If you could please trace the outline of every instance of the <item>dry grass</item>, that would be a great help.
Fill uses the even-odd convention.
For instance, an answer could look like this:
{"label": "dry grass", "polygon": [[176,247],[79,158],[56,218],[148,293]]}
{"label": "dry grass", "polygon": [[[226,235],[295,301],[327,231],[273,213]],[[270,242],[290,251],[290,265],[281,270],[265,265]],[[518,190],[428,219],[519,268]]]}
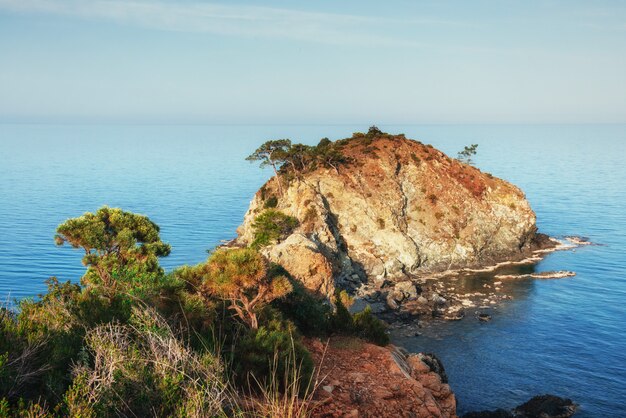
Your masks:
{"label": "dry grass", "polygon": [[249,397],[246,401],[247,406],[245,415],[253,417],[282,418],[306,418],[311,417],[314,406],[313,395],[325,377],[320,377],[321,368],[318,364],[317,370],[310,379],[304,379],[301,372],[301,364],[296,364],[295,346],[292,337],[292,348],[290,352],[289,366],[285,369],[284,384],[280,385],[281,380],[277,374],[279,354],[275,352],[269,380],[264,383],[255,379],[255,383],[260,391],[260,395]]}
{"label": "dry grass", "polygon": [[[68,400],[70,412],[74,415],[83,415],[90,410],[89,406],[102,403],[119,404],[119,415],[136,415],[121,394],[116,391],[120,381],[142,383],[146,372],[163,382],[176,379],[181,401],[177,415],[188,417],[225,416],[224,407],[229,401],[228,385],[224,383],[222,365],[218,358],[207,354],[202,356],[195,353],[178,339],[166,321],[152,309],[147,307],[142,309],[133,309],[133,325],[106,324],[96,327],[88,331],[85,339],[87,348],[93,359],[93,365],[80,364],[75,366],[73,372],[76,377],[75,388]],[[154,415],[160,415],[155,410]]]}

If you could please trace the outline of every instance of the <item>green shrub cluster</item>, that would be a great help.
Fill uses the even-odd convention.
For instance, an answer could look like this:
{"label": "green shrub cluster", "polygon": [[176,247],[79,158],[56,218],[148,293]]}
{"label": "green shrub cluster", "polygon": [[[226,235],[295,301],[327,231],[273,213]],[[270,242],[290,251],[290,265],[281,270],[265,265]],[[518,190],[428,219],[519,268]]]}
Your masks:
{"label": "green shrub cluster", "polygon": [[303,343],[295,325],[291,322],[283,319],[274,313],[274,318],[268,320],[256,330],[246,333],[237,341],[232,351],[232,370],[235,380],[239,386],[251,391],[269,385],[272,378],[282,390],[288,384],[289,370],[295,368],[299,371],[299,377],[302,381],[301,387],[303,391],[308,387],[313,374],[313,360]]}
{"label": "green shrub cluster", "polygon": [[275,196],[270,196],[264,203],[264,207],[265,209],[276,208],[278,204],[278,198]]}
{"label": "green shrub cluster", "polygon": [[290,178],[299,176],[304,173],[312,171],[320,167],[334,168],[336,171],[340,165],[350,162],[350,160],[342,154],[342,143],[338,142],[333,142],[326,138],[322,138],[317,145],[313,146],[297,143],[293,143],[288,139],[269,140],[264,143],[245,159],[252,162],[259,162],[261,167],[271,166],[276,174],[280,171],[285,177]]}
{"label": "green shrub cluster", "polygon": [[[285,297],[272,303],[272,307],[276,308],[283,316],[295,324],[300,332],[306,336],[317,337],[326,337],[334,334],[341,335],[353,335],[378,345],[388,345],[389,337],[386,331],[386,324],[374,316],[369,306],[359,313],[351,314],[346,306],[352,303],[345,291],[337,291],[334,300],[334,307],[307,291],[301,283],[292,279],[293,291]],[[284,271],[281,266],[276,266],[277,271]]]}
{"label": "green shrub cluster", "polygon": [[256,217],[252,225],[254,233],[254,239],[251,245],[254,249],[276,243],[285,238],[299,225],[298,220],[275,209],[267,209]]}
{"label": "green shrub cluster", "polygon": [[353,335],[375,344],[383,346],[389,344],[389,337],[386,331],[386,325],[380,320],[374,316],[369,305],[362,311],[351,315],[346,305],[348,300],[344,292],[336,292],[335,299],[336,310],[331,320],[331,329],[339,333],[347,335]]}

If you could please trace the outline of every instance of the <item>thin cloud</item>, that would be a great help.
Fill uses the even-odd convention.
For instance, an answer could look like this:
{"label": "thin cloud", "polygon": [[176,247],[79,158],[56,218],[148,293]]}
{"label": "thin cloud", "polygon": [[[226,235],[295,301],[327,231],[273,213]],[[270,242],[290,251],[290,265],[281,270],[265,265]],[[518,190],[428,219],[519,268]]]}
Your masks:
{"label": "thin cloud", "polygon": [[122,24],[137,26],[160,30],[217,34],[219,35],[287,39],[332,44],[428,47],[416,41],[379,33],[400,24],[433,25],[464,25],[464,23],[433,19],[421,19],[401,22],[397,20],[342,14],[311,12],[275,8],[209,3],[179,3],[159,1],[85,0],[0,0],[0,10],[23,13],[53,14],[80,18],[106,20]]}

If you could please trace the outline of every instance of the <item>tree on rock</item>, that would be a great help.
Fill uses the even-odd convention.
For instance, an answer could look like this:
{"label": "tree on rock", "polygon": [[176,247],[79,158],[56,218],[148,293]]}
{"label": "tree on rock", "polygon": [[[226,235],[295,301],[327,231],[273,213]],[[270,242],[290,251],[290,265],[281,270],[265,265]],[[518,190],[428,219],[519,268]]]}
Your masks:
{"label": "tree on rock", "polygon": [[254,232],[254,239],[251,246],[257,248],[276,243],[290,235],[293,230],[299,225],[299,221],[294,217],[287,215],[280,211],[272,209],[267,209],[256,217],[252,225]]}
{"label": "tree on rock", "polygon": [[75,248],[82,248],[85,253],[82,262],[88,269],[82,280],[82,284],[88,286],[101,286],[110,291],[114,291],[118,284],[119,279],[130,276],[139,277],[154,274],[164,274],[158,263],[158,257],[163,257],[169,255],[171,247],[160,239],[158,226],[145,216],[124,211],[118,208],[110,208],[104,205],[94,213],[87,213],[76,218],[69,219],[59,226],[55,238],[57,245],[69,244]]}
{"label": "tree on rock", "polygon": [[202,290],[212,295],[231,302],[229,308],[234,310],[239,318],[255,330],[258,329],[257,313],[258,309],[274,300],[282,297],[291,292],[292,286],[285,276],[271,276],[268,272],[268,264],[261,254],[251,248],[240,248],[238,249],[220,249],[213,253],[205,264],[198,267],[203,278],[202,285]]}
{"label": "tree on rock", "polygon": [[473,162],[472,158],[476,155],[477,151],[478,144],[473,144],[469,146],[465,146],[463,150],[458,153],[458,158],[460,161],[473,166]]}
{"label": "tree on rock", "polygon": [[375,125],[373,125],[369,127],[368,132],[366,136],[372,138],[380,136],[385,134]]}
{"label": "tree on rock", "polygon": [[271,166],[274,172],[281,196],[283,194],[282,187],[278,174],[278,170],[286,161],[291,145],[291,141],[288,139],[279,139],[277,140],[271,140],[267,141],[263,144],[249,156],[245,159],[252,162],[260,161],[260,166],[262,167]]}

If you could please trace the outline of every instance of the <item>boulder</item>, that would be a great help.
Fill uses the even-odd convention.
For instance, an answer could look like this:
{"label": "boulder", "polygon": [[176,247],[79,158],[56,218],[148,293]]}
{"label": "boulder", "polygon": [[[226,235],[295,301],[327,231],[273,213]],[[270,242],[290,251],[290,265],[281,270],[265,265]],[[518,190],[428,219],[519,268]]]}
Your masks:
{"label": "boulder", "polygon": [[558,397],[553,395],[546,394],[537,396],[511,410],[500,409],[488,411],[471,412],[464,414],[462,418],[569,418],[576,412],[577,406],[572,400]]}
{"label": "boulder", "polygon": [[526,418],[569,418],[576,412],[577,406],[572,400],[558,397],[550,394],[535,396],[523,404],[513,409],[515,415]]}
{"label": "boulder", "polygon": [[416,354],[410,354],[394,346],[380,347],[362,341],[334,336],[326,346],[318,343],[306,342],[316,364],[320,369],[320,383],[313,395],[313,417],[342,417],[347,415],[366,417],[456,417],[456,399],[449,386]]}

